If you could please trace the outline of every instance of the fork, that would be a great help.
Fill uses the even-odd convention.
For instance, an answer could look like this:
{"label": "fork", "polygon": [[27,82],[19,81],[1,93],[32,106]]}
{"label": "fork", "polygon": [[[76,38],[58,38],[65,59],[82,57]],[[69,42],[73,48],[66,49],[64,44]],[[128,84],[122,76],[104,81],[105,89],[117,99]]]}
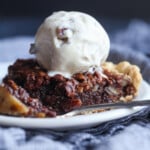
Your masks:
{"label": "fork", "polygon": [[98,111],[103,111],[109,109],[124,108],[131,108],[137,106],[146,106],[150,105],[150,99],[146,99],[148,100],[138,100],[129,102],[125,102],[109,103],[99,104],[87,106],[82,107],[71,111],[63,115],[56,116],[58,117],[56,118],[65,117],[70,117],[78,115],[80,115],[88,113],[92,113]]}

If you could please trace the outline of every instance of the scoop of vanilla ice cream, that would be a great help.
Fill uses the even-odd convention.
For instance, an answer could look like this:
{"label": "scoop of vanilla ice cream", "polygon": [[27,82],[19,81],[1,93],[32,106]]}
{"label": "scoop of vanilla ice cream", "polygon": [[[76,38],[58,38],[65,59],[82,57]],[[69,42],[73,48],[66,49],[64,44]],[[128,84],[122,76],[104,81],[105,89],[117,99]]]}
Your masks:
{"label": "scoop of vanilla ice cream", "polygon": [[39,63],[48,70],[50,75],[54,75],[58,73],[65,75],[71,75],[75,73],[80,71],[84,71],[93,66],[98,66],[105,61],[109,53],[110,43],[109,38],[102,25],[91,16],[87,14],[73,11],[69,12],[64,11],[60,11],[52,14],[52,15],[45,19],[44,23],[40,26],[36,34],[35,39],[35,43],[31,45],[30,53],[34,53]]}

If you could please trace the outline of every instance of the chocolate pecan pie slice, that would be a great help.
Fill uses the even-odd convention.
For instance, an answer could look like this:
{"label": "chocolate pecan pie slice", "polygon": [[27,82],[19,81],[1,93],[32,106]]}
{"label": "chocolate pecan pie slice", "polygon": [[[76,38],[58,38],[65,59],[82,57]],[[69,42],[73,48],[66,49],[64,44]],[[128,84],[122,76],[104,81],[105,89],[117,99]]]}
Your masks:
{"label": "chocolate pecan pie slice", "polygon": [[3,80],[3,82],[0,87],[0,112],[1,114],[21,116],[32,117],[55,117],[56,115],[60,115],[80,107],[94,104],[114,102],[123,101],[131,101],[138,93],[139,88],[142,78],[140,71],[138,67],[127,62],[122,62],[116,65],[110,62],[105,62],[102,66],[102,72],[95,68],[91,71],[80,72],[75,74],[70,78],[66,78],[60,74],[53,76],[49,76],[47,71],[40,66],[35,59],[20,60],[18,59],[13,65],[9,66],[8,70],[8,74]]}

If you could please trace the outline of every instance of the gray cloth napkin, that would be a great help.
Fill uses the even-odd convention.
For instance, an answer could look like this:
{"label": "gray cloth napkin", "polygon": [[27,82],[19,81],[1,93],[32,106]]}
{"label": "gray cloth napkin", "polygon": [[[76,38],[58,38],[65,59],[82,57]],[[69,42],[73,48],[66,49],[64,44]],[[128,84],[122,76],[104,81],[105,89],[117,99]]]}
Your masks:
{"label": "gray cloth napkin", "polygon": [[[149,150],[150,146],[150,109],[148,108],[129,116],[119,119],[107,122],[91,128],[81,130],[71,131],[54,131],[46,129],[25,129],[17,127],[8,127],[0,126],[0,150],[35,150],[83,150],[87,149],[88,150],[92,149],[97,150],[101,149],[106,150],[145,150]],[[114,62],[118,62],[123,60],[127,60],[133,63],[138,65],[141,69],[144,79],[150,83],[150,58],[148,57],[150,54],[150,25],[144,22],[135,20],[131,22],[126,30],[119,31],[114,35],[112,36],[111,43],[111,51],[110,55],[108,59]],[[33,37],[18,37],[11,39],[6,39],[0,40],[0,62],[8,61],[12,61],[18,57],[23,58],[28,58],[29,56],[28,52],[29,44],[33,42]]]}

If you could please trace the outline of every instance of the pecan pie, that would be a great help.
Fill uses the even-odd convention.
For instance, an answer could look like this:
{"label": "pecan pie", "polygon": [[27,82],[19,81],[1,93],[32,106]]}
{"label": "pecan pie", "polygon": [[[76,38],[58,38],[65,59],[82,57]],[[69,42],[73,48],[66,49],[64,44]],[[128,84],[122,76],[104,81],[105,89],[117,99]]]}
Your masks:
{"label": "pecan pie", "polygon": [[8,73],[4,78],[0,87],[0,114],[10,115],[30,117],[54,117],[63,114],[72,110],[80,107],[94,104],[115,102],[122,101],[131,101],[138,93],[139,88],[142,78],[140,71],[138,67],[127,62],[121,62],[118,64],[114,64],[110,62],[105,62],[101,67],[102,71],[97,70],[96,68],[92,68],[92,71],[86,71],[80,72],[73,74],[71,78],[64,77],[63,75],[58,74],[53,76],[49,76],[47,71],[39,65],[35,59],[28,59],[24,60],[19,58],[14,64],[9,66]]}

